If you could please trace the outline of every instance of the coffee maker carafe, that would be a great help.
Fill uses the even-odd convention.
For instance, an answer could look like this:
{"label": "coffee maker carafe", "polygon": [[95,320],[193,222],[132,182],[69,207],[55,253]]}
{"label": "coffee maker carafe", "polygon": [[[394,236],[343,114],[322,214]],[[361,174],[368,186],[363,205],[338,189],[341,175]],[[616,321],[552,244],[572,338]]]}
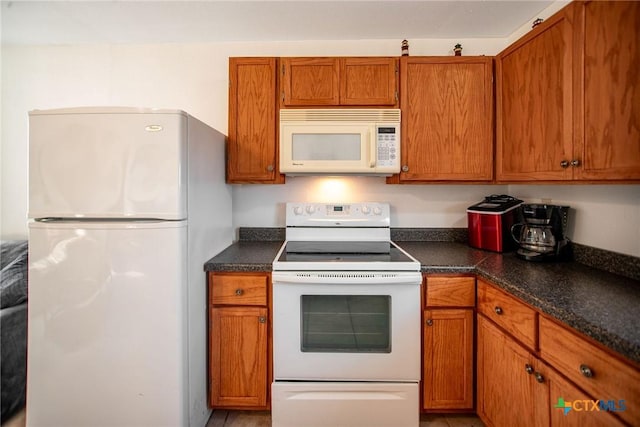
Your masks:
{"label": "coffee maker carafe", "polygon": [[520,208],[521,222],[514,224],[511,229],[512,238],[520,245],[515,255],[523,259],[534,261],[556,260],[566,258],[569,252],[569,239],[565,236],[569,206],[563,206],[540,204],[522,204]]}

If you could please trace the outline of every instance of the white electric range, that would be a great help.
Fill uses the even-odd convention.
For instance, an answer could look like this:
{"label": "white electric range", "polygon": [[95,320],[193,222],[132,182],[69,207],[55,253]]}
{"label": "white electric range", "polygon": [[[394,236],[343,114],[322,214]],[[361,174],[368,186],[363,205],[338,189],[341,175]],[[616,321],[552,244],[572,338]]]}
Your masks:
{"label": "white electric range", "polygon": [[273,262],[273,315],[274,381],[272,385],[272,422],[274,427],[367,426],[414,427],[419,425],[420,338],[420,294],[421,276],[420,263],[390,240],[390,208],[388,203],[286,203],[286,240]]}

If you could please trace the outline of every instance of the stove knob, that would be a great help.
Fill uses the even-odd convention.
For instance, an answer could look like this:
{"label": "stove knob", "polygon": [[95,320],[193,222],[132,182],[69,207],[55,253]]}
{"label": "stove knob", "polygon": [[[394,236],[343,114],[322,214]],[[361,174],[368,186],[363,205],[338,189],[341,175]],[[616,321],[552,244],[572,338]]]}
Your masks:
{"label": "stove knob", "polygon": [[375,207],[373,211],[374,215],[381,215],[382,211],[379,207]]}
{"label": "stove knob", "polygon": [[363,214],[367,215],[371,213],[371,208],[369,206],[365,205],[366,206],[363,206],[361,210]]}
{"label": "stove knob", "polygon": [[313,214],[316,210],[315,206],[311,205],[308,205],[306,208],[307,213],[309,214]]}
{"label": "stove knob", "polygon": [[304,212],[302,207],[300,206],[295,206],[293,210],[295,215],[302,215],[303,213]]}

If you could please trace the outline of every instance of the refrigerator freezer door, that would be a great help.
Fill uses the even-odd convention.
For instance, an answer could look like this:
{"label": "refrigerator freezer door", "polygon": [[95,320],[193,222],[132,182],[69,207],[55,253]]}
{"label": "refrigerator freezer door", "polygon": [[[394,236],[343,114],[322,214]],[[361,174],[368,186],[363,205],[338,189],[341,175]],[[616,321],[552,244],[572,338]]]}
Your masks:
{"label": "refrigerator freezer door", "polygon": [[186,219],[186,184],[187,114],[178,111],[128,110],[74,109],[30,112],[29,130],[30,134],[29,159],[29,218],[55,217],[70,218],[143,218]]}
{"label": "refrigerator freezer door", "polygon": [[27,408],[27,426],[188,426],[187,324],[186,265],[187,225],[185,221],[145,222],[85,222],[30,223],[29,247],[29,290]]}

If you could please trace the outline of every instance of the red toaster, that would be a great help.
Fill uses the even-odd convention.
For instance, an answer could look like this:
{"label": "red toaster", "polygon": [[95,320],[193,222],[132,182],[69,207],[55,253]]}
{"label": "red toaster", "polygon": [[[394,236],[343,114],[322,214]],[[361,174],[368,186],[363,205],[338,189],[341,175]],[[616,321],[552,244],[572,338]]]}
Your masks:
{"label": "red toaster", "polygon": [[483,201],[471,206],[467,209],[468,225],[468,242],[471,247],[497,252],[506,252],[517,249],[517,245],[511,235],[511,228],[515,221],[517,209],[523,202],[523,201],[507,195],[492,195],[486,197]]}

